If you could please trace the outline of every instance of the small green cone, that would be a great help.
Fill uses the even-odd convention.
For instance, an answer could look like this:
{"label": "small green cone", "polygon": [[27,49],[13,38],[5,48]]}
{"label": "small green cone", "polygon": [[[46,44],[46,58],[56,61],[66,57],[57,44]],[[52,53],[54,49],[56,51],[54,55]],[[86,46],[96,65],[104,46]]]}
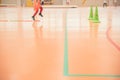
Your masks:
{"label": "small green cone", "polygon": [[92,22],[96,23],[100,23],[99,19],[98,8],[97,6],[95,12]]}
{"label": "small green cone", "polygon": [[93,20],[93,7],[91,5],[90,10],[89,20]]}

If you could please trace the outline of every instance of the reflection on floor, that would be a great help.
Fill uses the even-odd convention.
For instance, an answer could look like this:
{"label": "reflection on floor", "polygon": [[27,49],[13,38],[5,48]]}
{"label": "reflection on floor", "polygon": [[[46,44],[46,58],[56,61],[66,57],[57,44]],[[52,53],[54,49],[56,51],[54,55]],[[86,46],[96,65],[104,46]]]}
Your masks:
{"label": "reflection on floor", "polygon": [[120,7],[116,7],[105,8],[99,7],[99,16],[101,23],[93,23],[90,21],[88,21],[89,11],[89,7],[79,8],[45,8],[43,13],[44,17],[43,18],[38,15],[36,17],[36,21],[32,21],[31,17],[34,12],[32,8],[15,8],[0,7],[0,80],[120,80],[120,34],[120,22],[119,24],[120,18]]}

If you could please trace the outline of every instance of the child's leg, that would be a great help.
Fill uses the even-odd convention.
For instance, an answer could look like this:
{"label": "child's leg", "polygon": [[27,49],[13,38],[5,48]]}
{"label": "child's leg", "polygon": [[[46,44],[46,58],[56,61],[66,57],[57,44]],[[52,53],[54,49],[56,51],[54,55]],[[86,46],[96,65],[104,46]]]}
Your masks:
{"label": "child's leg", "polygon": [[42,5],[40,8],[40,13],[42,13],[43,9]]}
{"label": "child's leg", "polygon": [[36,9],[34,15],[33,14],[34,18],[38,12],[38,9]]}
{"label": "child's leg", "polygon": [[42,13],[43,9],[42,5],[41,7],[40,5],[40,11],[39,15],[42,17],[43,17]]}
{"label": "child's leg", "polygon": [[35,17],[38,12],[38,9],[36,9],[35,12],[32,17],[33,19],[34,21],[35,19]]}

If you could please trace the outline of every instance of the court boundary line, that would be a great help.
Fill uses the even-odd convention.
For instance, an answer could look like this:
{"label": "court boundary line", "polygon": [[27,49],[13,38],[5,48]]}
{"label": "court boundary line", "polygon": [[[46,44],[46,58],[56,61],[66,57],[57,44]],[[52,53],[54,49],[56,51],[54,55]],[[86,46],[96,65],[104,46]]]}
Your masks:
{"label": "court boundary line", "polygon": [[109,42],[119,51],[120,51],[120,46],[116,44],[112,38],[111,38],[109,34],[110,34],[109,31],[110,33],[111,27],[108,27],[106,34],[106,36]]}
{"label": "court boundary line", "polygon": [[[64,71],[64,76],[73,77],[98,77],[102,78],[100,77],[109,78],[120,78],[120,75],[108,74],[70,74],[69,71],[69,66],[68,62],[69,64],[68,55],[68,40],[67,27],[65,27],[65,31],[64,44],[64,69],[63,73]],[[108,29],[109,29],[109,28],[108,27]],[[108,31],[108,30],[107,29],[107,31]]]}
{"label": "court boundary line", "polygon": [[[0,22],[34,22],[34,20],[0,20]],[[35,20],[35,22],[40,22],[40,20]]]}

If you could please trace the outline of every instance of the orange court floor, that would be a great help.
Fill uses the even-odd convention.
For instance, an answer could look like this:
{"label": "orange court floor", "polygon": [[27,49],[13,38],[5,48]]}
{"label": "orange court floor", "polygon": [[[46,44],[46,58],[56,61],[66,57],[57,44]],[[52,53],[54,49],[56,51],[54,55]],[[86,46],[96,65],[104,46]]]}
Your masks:
{"label": "orange court floor", "polygon": [[[89,7],[67,8],[44,8],[43,13],[44,17],[36,16],[36,21],[33,21],[31,17],[34,13],[33,8],[23,7],[24,8],[8,7],[0,7],[0,80],[120,80],[120,7],[108,7],[106,8],[98,7],[100,23],[94,23],[88,20],[90,9]],[[95,11],[95,6],[94,9]]]}

